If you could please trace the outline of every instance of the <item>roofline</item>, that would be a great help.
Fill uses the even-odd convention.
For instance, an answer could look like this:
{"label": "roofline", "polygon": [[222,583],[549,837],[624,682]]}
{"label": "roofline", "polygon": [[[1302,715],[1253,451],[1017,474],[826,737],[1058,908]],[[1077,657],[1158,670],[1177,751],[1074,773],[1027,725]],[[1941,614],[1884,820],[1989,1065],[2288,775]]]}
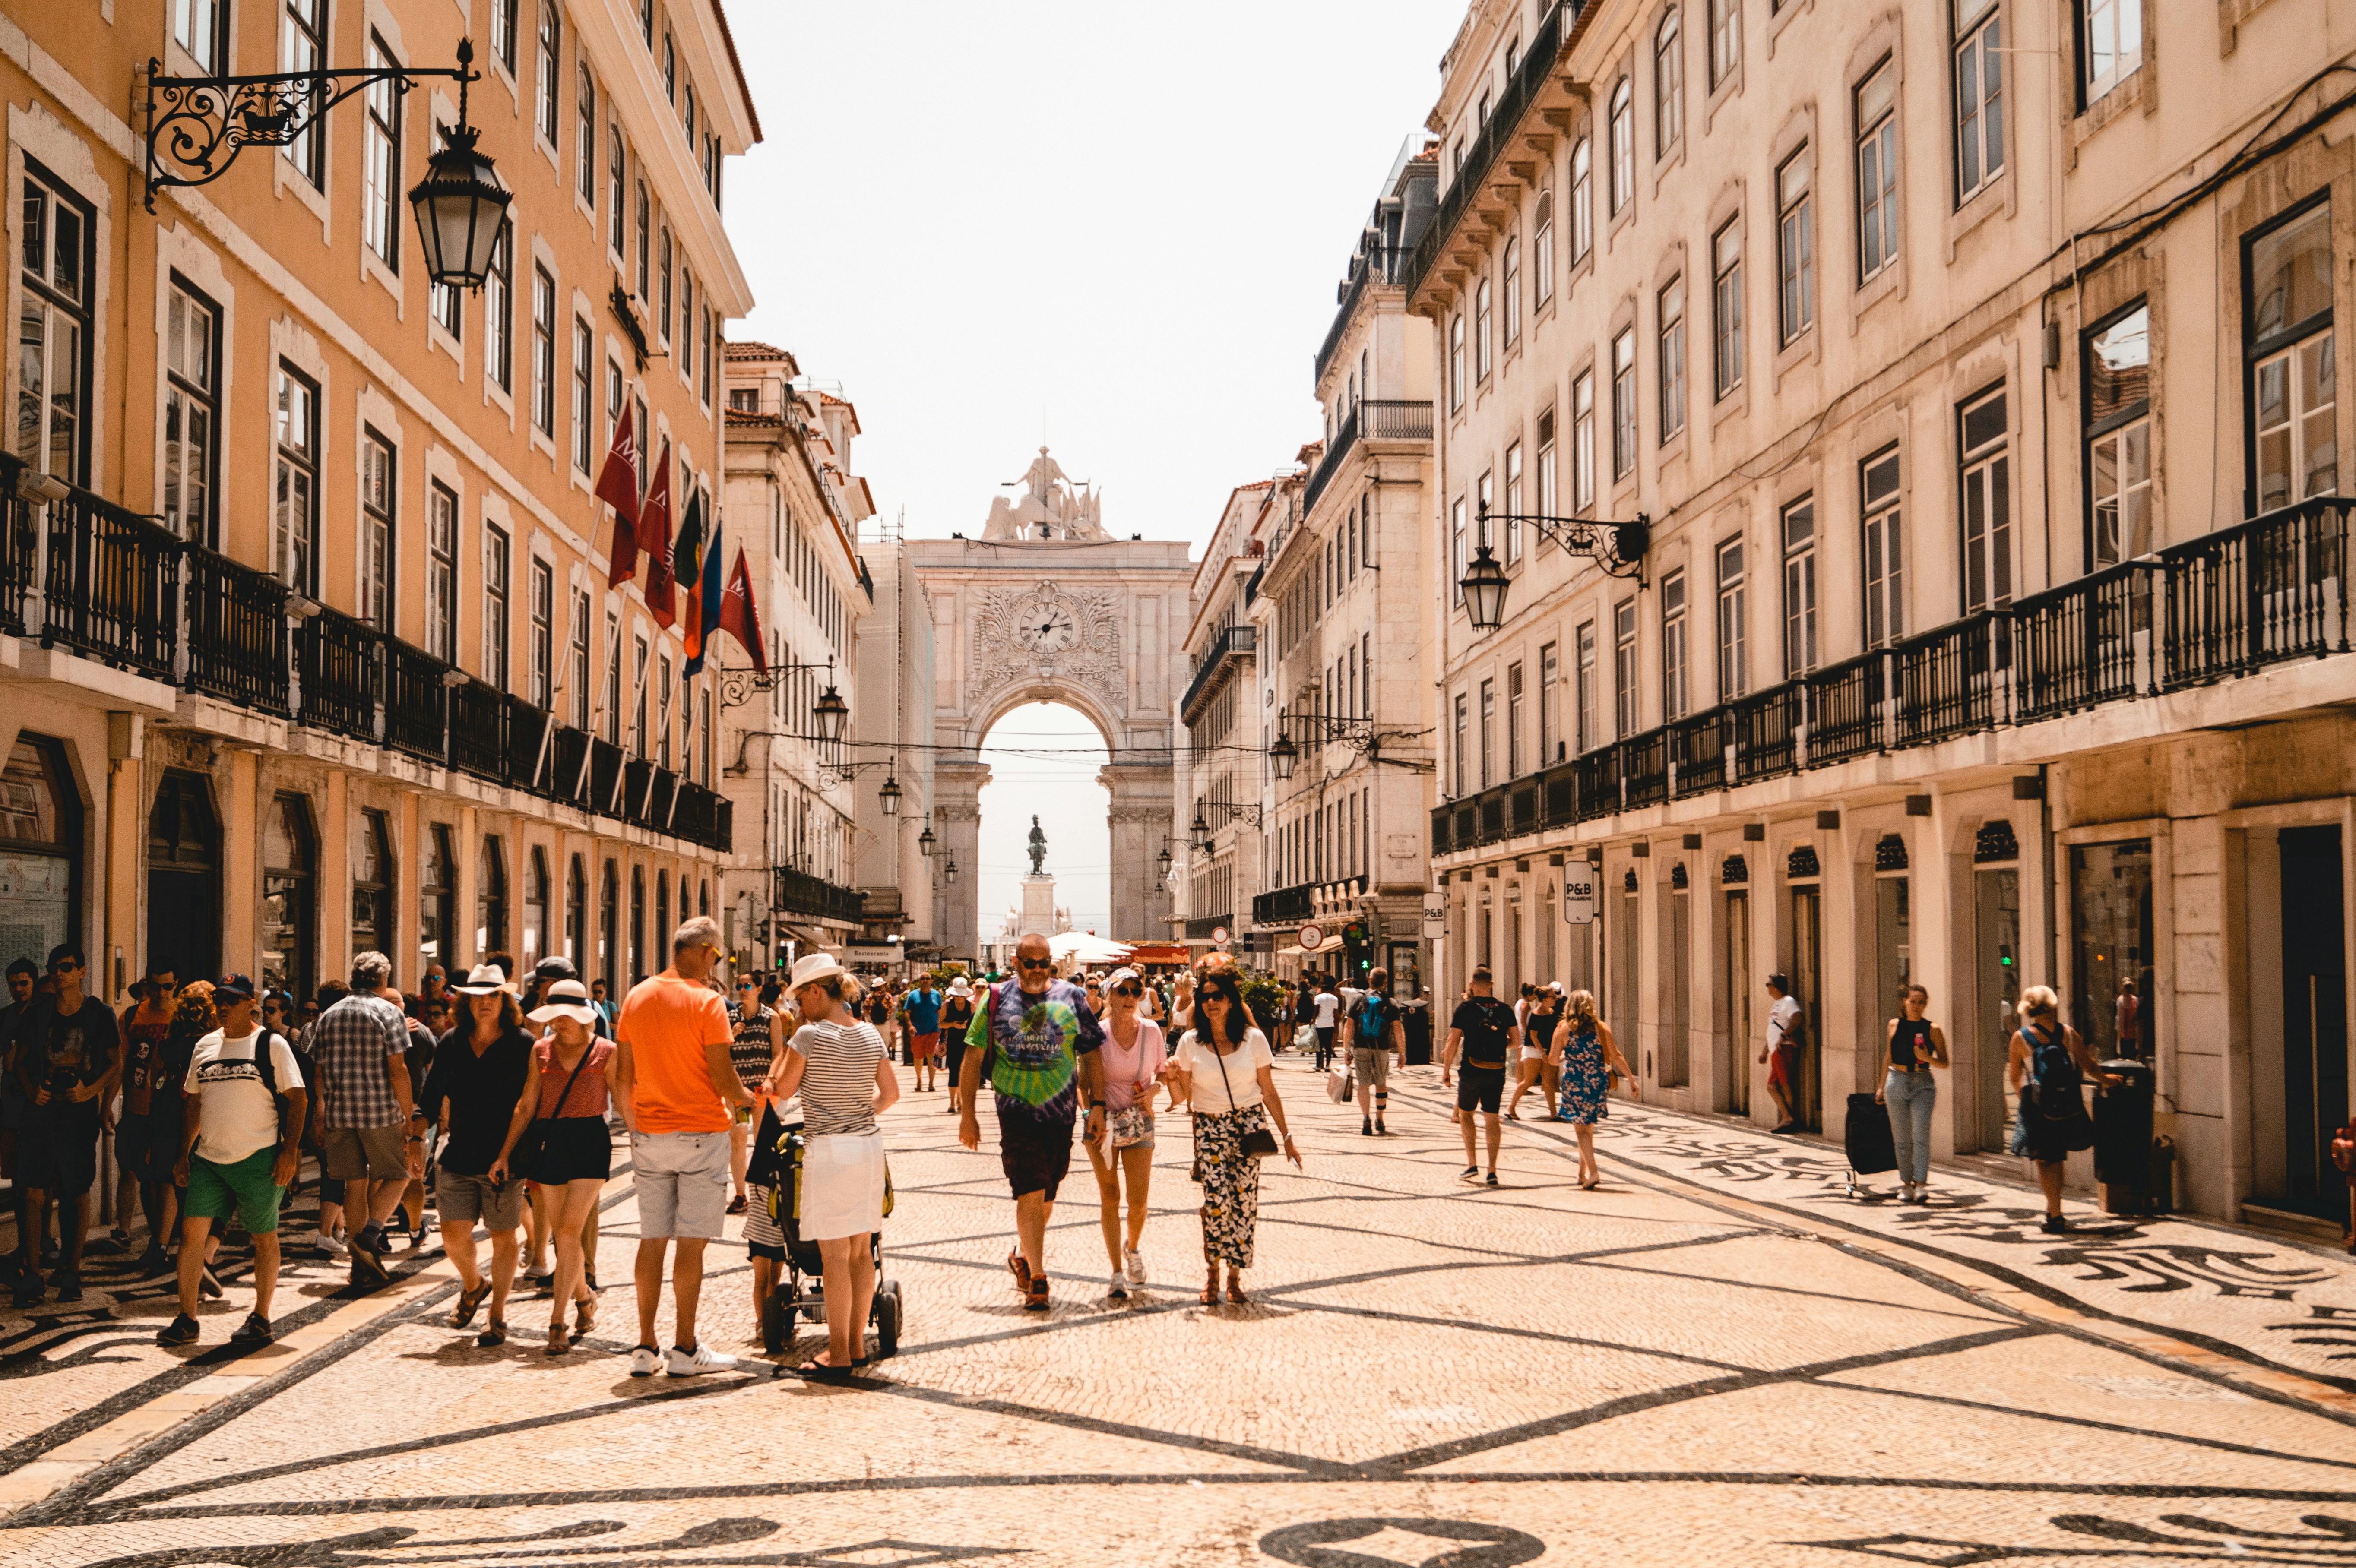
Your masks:
{"label": "roofline", "polygon": [[751,134],[751,144],[757,144],[764,139],[753,97],[725,13],[723,0],[711,0],[712,8],[743,101]]}

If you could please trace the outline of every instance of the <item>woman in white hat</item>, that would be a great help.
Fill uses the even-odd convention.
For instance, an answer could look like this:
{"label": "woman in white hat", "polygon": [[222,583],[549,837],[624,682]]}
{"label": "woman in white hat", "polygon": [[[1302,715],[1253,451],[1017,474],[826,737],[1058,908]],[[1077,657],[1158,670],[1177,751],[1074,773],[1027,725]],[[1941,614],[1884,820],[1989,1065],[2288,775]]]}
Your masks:
{"label": "woman in white hat", "polygon": [[[534,1197],[555,1243],[557,1259],[547,1355],[560,1356],[589,1333],[594,1324],[598,1297],[584,1284],[584,1219],[596,1205],[611,1168],[611,1137],[605,1119],[610,1104],[608,1072],[616,1046],[592,1034],[598,1016],[580,981],[567,978],[548,986],[542,1004],[525,1017],[549,1031],[533,1048],[533,1071],[512,1116],[505,1142],[487,1176],[495,1184],[508,1180],[511,1159],[518,1174],[535,1184]],[[567,1302],[576,1303],[576,1323],[568,1337],[563,1314]]]}
{"label": "woman in white hat", "polygon": [[870,1238],[880,1228],[885,1186],[884,1152],[876,1115],[898,1101],[900,1086],[881,1032],[855,1015],[859,984],[830,954],[813,953],[797,961],[789,985],[803,1019],[772,1079],[770,1093],[780,1102],[799,1093],[804,1112],[805,1147],[800,1207],[799,1236],[820,1249],[829,1333],[829,1349],[798,1369],[813,1375],[840,1376],[866,1363],[864,1330],[876,1284]]}
{"label": "woman in white hat", "polygon": [[940,1040],[946,1055],[948,1109],[953,1115],[959,1110],[959,1075],[966,1045],[966,1037],[975,1012],[975,987],[965,975],[958,975],[946,988],[940,1020]]}

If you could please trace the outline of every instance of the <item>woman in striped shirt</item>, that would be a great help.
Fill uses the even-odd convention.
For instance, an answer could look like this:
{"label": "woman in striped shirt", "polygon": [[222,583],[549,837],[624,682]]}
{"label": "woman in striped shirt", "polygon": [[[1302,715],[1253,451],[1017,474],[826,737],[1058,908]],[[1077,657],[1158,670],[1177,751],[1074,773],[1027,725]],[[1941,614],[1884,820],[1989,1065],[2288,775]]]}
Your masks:
{"label": "woman in striped shirt", "polygon": [[798,1370],[814,1375],[838,1376],[866,1363],[864,1331],[876,1285],[870,1235],[880,1228],[885,1184],[884,1147],[876,1116],[898,1100],[901,1088],[880,1031],[856,1016],[858,984],[830,954],[813,953],[798,961],[790,985],[802,1019],[771,1079],[769,1093],[780,1102],[799,1093],[805,1117],[799,1236],[820,1249],[830,1348]]}

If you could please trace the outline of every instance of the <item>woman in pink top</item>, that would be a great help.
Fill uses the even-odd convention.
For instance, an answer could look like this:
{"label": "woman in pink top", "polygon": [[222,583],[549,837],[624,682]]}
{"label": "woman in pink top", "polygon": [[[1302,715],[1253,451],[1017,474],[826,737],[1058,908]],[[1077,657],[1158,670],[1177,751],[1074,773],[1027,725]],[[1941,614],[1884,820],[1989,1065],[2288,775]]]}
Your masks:
{"label": "woman in pink top", "polygon": [[[586,992],[577,980],[563,979],[548,987],[542,1006],[524,1017],[549,1031],[533,1048],[533,1068],[511,1119],[503,1146],[487,1176],[496,1184],[519,1176],[534,1183],[534,1199],[555,1242],[556,1259],[547,1355],[559,1356],[587,1337],[594,1324],[599,1297],[586,1282],[587,1264],[584,1242],[584,1219],[594,1211],[610,1173],[612,1145],[605,1116],[610,1103],[609,1072],[617,1048],[590,1033],[596,1019]],[[568,1332],[563,1315],[568,1301],[575,1306],[575,1324]]]}
{"label": "woman in pink top", "polygon": [[[1139,1249],[1147,1212],[1154,1136],[1153,1103],[1168,1061],[1162,1026],[1140,1013],[1144,981],[1136,970],[1122,967],[1109,978],[1106,994],[1109,1004],[1101,1056],[1108,1112],[1103,1143],[1085,1143],[1099,1189],[1101,1230],[1111,1264],[1108,1293],[1115,1299],[1127,1299],[1129,1285],[1145,1283],[1145,1269]],[[1119,1200],[1125,1174],[1129,1205],[1124,1247]]]}

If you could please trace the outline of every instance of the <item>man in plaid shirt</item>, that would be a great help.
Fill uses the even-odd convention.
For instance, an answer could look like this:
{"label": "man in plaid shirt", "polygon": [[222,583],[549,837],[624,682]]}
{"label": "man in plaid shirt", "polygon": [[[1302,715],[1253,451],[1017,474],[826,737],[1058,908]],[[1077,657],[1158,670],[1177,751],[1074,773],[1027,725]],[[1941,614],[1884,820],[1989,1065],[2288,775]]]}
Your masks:
{"label": "man in plaid shirt", "polygon": [[423,1122],[416,1116],[414,1094],[404,1055],[410,1035],[402,1009],[387,998],[391,964],[383,954],[370,951],[353,958],[350,994],[319,1015],[311,1038],[321,1103],[322,1158],[327,1176],[347,1182],[346,1211],[365,1216],[350,1238],[355,1283],[380,1285],[391,1277],[382,1259],[389,1247],[383,1228],[411,1180],[423,1177]]}

